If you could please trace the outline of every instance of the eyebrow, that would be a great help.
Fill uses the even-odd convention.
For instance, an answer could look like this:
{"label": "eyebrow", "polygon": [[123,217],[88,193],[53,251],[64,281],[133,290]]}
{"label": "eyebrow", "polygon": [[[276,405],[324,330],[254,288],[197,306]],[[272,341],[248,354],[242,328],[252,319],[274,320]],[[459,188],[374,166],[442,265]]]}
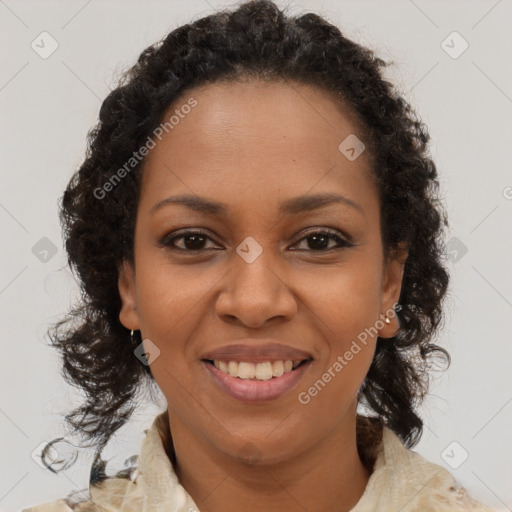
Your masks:
{"label": "eyebrow", "polygon": [[[364,210],[358,203],[342,195],[333,193],[322,193],[315,195],[304,195],[289,199],[281,203],[279,209],[279,214],[293,215],[318,209],[333,204],[341,204],[352,208],[360,212],[364,217]],[[180,195],[169,197],[158,202],[150,210],[151,215],[165,206],[175,204],[182,205],[188,208],[201,213],[214,216],[227,216],[229,210],[228,205],[202,197],[194,195]]]}

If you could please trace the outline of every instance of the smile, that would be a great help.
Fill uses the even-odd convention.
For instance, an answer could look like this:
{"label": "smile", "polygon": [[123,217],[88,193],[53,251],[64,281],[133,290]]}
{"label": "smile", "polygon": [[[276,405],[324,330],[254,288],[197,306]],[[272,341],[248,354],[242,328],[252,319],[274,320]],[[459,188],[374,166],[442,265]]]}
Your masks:
{"label": "smile", "polygon": [[203,365],[216,385],[229,396],[238,400],[249,402],[274,400],[291,391],[298,383],[312,363],[312,358],[297,361],[290,360],[282,361],[264,361],[255,363],[246,361],[238,361],[202,360]]}
{"label": "smile", "polygon": [[290,360],[282,361],[268,361],[255,363],[243,361],[242,362],[232,361],[227,362],[215,360],[213,363],[216,368],[225,373],[233,377],[237,377],[243,379],[249,379],[268,380],[272,378],[279,377],[286,373],[290,372],[303,362]]}

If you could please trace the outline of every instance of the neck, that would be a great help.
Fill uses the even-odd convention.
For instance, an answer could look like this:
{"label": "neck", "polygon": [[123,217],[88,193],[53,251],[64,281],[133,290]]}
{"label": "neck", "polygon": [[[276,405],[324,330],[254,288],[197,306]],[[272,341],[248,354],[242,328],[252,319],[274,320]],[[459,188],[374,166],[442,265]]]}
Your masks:
{"label": "neck", "polygon": [[358,454],[356,439],[356,421],[355,410],[349,421],[345,418],[324,437],[318,440],[307,449],[279,463],[266,464],[260,461],[251,464],[227,455],[195,435],[169,411],[169,417],[172,433],[174,468],[180,482],[194,500],[202,512],[232,512],[242,510],[255,510],[299,512],[319,512],[323,511],[348,512],[357,504],[366,487],[370,473],[363,464]]}

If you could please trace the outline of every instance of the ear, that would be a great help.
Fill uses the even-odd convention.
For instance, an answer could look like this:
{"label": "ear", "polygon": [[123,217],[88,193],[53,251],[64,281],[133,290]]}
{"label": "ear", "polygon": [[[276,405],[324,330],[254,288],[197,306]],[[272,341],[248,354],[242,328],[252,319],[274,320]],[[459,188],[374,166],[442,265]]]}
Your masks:
{"label": "ear", "polygon": [[[402,286],[404,268],[408,255],[408,250],[405,244],[401,244],[398,248],[394,249],[389,255],[384,268],[381,293],[381,313],[379,319],[382,321],[383,327],[378,329],[380,338],[390,338],[396,335],[400,327],[398,318],[395,312],[394,305],[398,303]],[[384,322],[387,316],[389,323]],[[400,310],[398,305],[395,310]]]}
{"label": "ear", "polygon": [[124,260],[118,269],[118,288],[122,304],[119,316],[120,321],[127,329],[134,330],[139,330],[140,326],[136,304],[135,281],[135,271],[132,264],[126,260]]}

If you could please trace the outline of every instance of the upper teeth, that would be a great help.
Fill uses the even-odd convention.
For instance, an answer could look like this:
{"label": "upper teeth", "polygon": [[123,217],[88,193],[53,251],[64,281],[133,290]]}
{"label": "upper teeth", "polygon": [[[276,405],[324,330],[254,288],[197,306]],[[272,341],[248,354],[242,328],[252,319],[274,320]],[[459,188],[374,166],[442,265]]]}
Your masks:
{"label": "upper teeth", "polygon": [[214,366],[221,371],[231,376],[246,379],[270,380],[273,377],[279,377],[297,367],[301,361],[295,361],[290,360],[282,361],[283,360],[271,362],[269,361],[257,363],[230,361],[229,362],[214,360]]}

